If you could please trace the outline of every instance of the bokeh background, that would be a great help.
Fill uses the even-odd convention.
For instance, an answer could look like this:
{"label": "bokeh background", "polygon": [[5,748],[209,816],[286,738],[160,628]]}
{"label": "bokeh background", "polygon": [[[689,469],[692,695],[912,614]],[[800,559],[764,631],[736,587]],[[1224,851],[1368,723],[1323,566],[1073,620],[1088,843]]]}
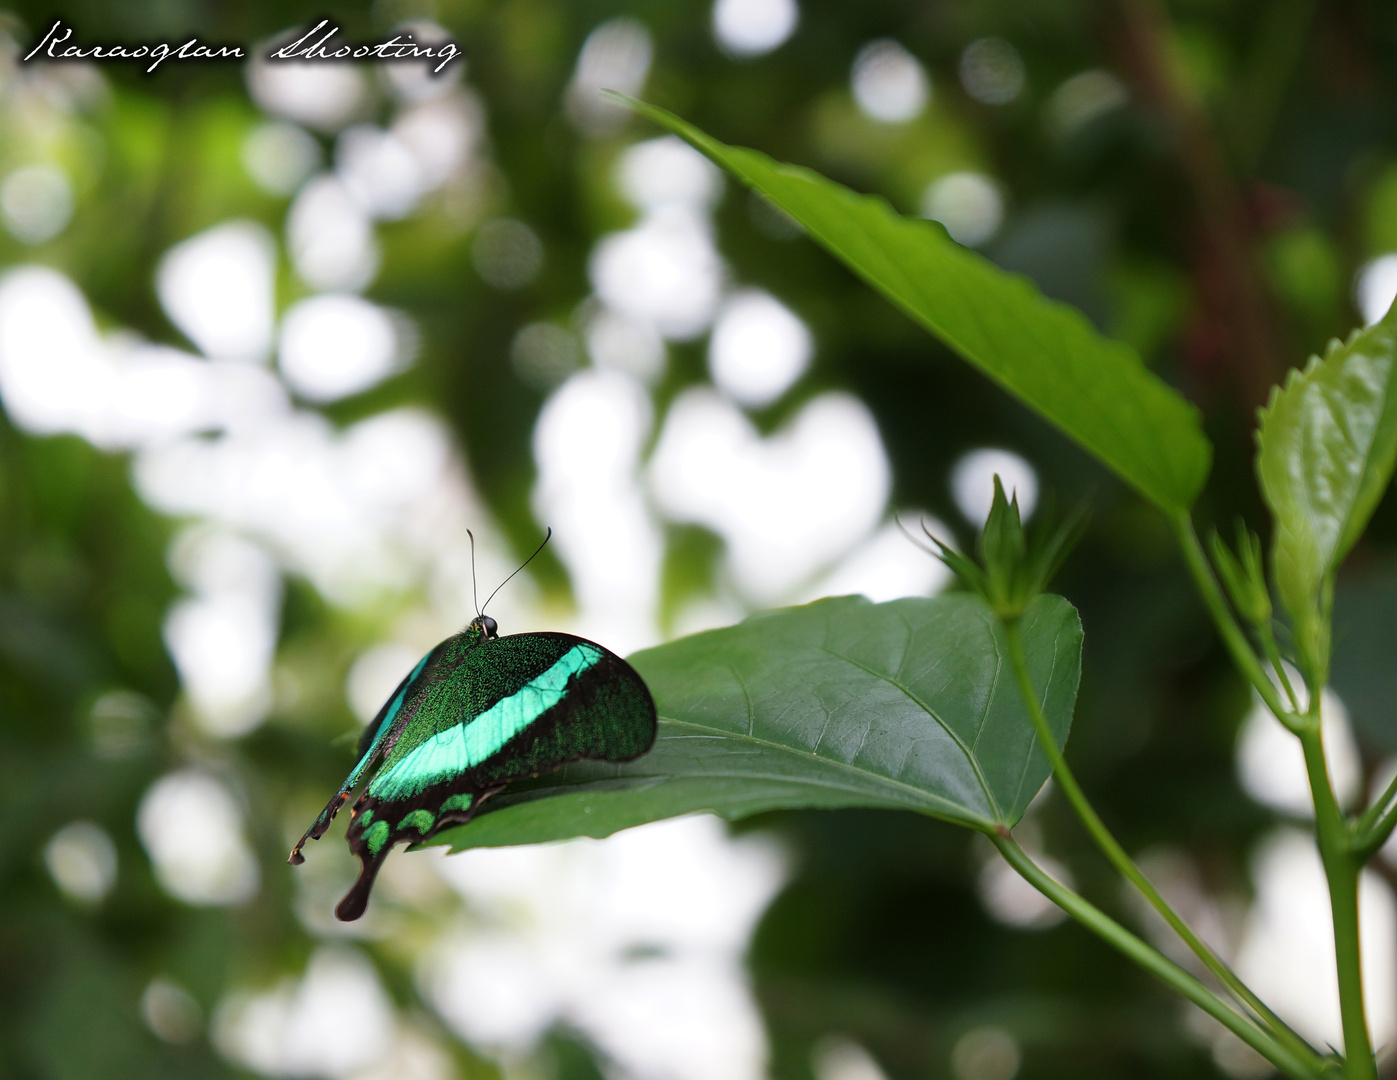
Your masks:
{"label": "bokeh background", "polygon": [[[1046,498],[1090,507],[1091,528],[1058,583],[1086,624],[1085,674],[1069,755],[1104,816],[1193,923],[1318,1046],[1339,1039],[1326,906],[1298,754],[1229,671],[1156,513],[819,252],[789,219],[595,93],[606,85],[674,109],[713,133],[876,192],[1083,310],[1202,406],[1219,456],[1200,517],[1230,532],[1235,514],[1264,530],[1250,467],[1252,411],[1289,366],[1384,311],[1397,286],[1397,9],[1373,0],[862,0],[380,0],[376,4],[75,2],[0,12],[0,1078],[249,1077],[431,1080],[850,1080],[1265,1076],[1260,1059],[1045,905],[964,831],[890,812],[781,813],[730,826],[706,816],[540,849],[394,855],[362,923],[336,924],[331,909],[355,872],[336,830],[293,872],[284,855],[350,766],[355,735],[416,657],[473,615],[469,527],[482,589],[493,589],[553,527],[554,541],[490,606],[505,632],[567,628],[623,653],[773,606],[853,591],[881,600],[946,588],[946,572],[899,531],[894,517],[969,544],[1000,472],[1029,512]],[[1330,737],[1337,785],[1349,801],[1386,779],[1397,744],[1397,513],[1385,504],[1342,585]],[[350,41],[455,38],[469,54],[435,78],[421,64],[265,64],[266,43],[327,14]],[[1160,933],[1116,883],[1049,786],[1019,832],[1049,867],[1143,933]],[[82,42],[239,42],[255,59],[211,64],[20,63],[59,14]],[[1397,1036],[1397,931],[1391,863],[1380,859],[1363,885],[1372,1023],[1380,1045]]]}

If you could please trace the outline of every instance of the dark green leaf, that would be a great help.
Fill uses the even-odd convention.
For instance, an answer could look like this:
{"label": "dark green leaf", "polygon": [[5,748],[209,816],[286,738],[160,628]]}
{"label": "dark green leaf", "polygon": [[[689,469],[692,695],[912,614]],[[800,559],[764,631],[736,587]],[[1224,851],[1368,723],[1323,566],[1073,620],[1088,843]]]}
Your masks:
{"label": "dark green leaf", "polygon": [[[538,842],[579,835],[604,836],[631,825],[706,809],[732,819],[776,808],[857,806],[910,809],[986,831],[1015,824],[1050,771],[1005,663],[1001,627],[982,600],[970,594],[954,594],[875,605],[860,597],[842,597],[760,615],[731,628],[699,634],[630,657],[655,696],[661,719],[658,743],[648,755],[626,766],[580,763],[499,796],[475,822],[439,835],[457,849]],[[1043,690],[1045,710],[1060,743],[1066,743],[1079,678],[1081,631],[1075,610],[1061,597],[1044,595],[1022,617],[1021,629],[1034,681]]]}
{"label": "dark green leaf", "polygon": [[682,138],[796,219],[818,242],[955,351],[1068,434],[1166,512],[1175,515],[1189,509],[1206,479],[1212,455],[1194,408],[1145,367],[1132,348],[1100,336],[1077,309],[1046,299],[1027,279],[1007,272],[949,239],[939,224],[899,216],[883,198],[859,195],[806,169],[780,164],[753,150],[726,146],[664,110],[630,100],[635,109]]}
{"label": "dark green leaf", "polygon": [[[1303,372],[1292,372],[1283,389],[1278,387],[1260,418],[1258,469],[1263,493],[1274,517],[1273,570],[1280,598],[1297,623],[1297,636],[1309,635],[1324,617],[1326,583],[1359,536],[1389,483],[1397,453],[1397,388],[1393,379],[1393,361],[1397,348],[1397,317],[1390,311],[1381,322],[1351,336],[1347,343],[1332,342],[1324,358],[1314,357]],[[1314,642],[1312,647],[1327,648],[1326,643]]]}

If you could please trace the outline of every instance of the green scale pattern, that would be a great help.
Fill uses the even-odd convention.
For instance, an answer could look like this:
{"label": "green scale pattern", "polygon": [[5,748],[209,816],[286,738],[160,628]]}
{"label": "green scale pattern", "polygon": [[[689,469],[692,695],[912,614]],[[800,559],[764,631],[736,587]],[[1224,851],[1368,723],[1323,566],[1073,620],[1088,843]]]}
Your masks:
{"label": "green scale pattern", "polygon": [[[529,636],[499,640],[470,651],[455,665],[448,678],[427,690],[412,718],[368,788],[371,795],[381,800],[411,799],[432,784],[455,777],[482,764],[564,698],[570,682],[600,662],[603,652],[589,644],[574,645],[548,663],[560,642]],[[536,671],[545,662],[548,666],[521,685],[513,686],[520,671]],[[505,667],[482,666],[481,659],[498,662],[502,656],[511,662]],[[497,691],[511,687],[503,696]]]}

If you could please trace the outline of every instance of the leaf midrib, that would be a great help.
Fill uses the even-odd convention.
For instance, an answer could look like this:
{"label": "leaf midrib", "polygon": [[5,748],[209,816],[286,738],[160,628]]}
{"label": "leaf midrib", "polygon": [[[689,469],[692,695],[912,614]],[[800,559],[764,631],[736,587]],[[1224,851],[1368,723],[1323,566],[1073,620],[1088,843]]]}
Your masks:
{"label": "leaf midrib", "polygon": [[[941,796],[906,782],[861,768],[853,764],[823,757],[812,752],[756,736],[707,727],[694,722],[663,716],[664,722],[693,730],[695,735],[682,737],[705,737],[746,741],[762,747],[812,761],[861,778],[869,778],[882,785],[914,795],[917,801],[929,801],[950,807],[956,820],[975,821],[992,827],[1000,822],[971,814],[963,807]],[[786,777],[769,777],[786,782],[814,783],[815,781]],[[751,773],[732,774],[750,778]],[[720,775],[710,773],[705,776]]]}

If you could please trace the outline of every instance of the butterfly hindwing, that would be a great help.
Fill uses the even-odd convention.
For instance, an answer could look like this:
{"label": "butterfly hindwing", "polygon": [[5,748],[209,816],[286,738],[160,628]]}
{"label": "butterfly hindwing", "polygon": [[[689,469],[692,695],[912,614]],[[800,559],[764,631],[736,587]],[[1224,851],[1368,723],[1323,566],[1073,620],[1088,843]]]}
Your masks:
{"label": "butterfly hindwing", "polygon": [[371,752],[383,757],[355,804],[347,837],[362,866],[360,878],[336,911],[341,920],[355,919],[363,912],[376,872],[395,843],[423,841],[447,826],[469,821],[484,801],[514,779],[539,775],[583,758],[626,762],[646,752],[655,741],[655,707],[645,684],[628,664],[601,646],[573,635],[553,632],[516,635],[472,643],[449,639],[428,655],[415,680],[408,680],[395,716],[379,721],[384,730],[363,740],[359,772]]}

